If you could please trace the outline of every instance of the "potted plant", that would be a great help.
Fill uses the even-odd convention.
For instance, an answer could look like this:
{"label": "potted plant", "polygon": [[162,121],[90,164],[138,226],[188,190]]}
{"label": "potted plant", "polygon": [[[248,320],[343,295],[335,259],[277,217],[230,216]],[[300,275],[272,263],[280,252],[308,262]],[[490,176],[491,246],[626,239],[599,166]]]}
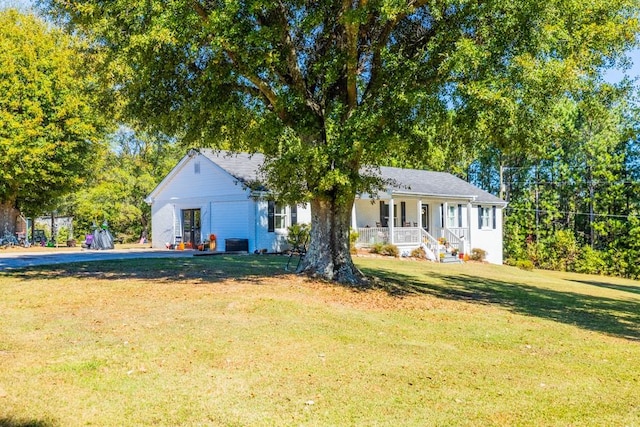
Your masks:
{"label": "potted plant", "polygon": [[209,235],[209,248],[212,252],[213,251],[216,249],[216,235],[212,233],[212,234]]}

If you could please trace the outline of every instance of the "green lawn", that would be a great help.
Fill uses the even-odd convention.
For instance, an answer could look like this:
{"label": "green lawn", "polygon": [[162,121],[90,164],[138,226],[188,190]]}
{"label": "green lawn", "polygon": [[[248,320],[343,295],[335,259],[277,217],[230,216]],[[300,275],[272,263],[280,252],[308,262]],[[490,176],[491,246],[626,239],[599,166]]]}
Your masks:
{"label": "green lawn", "polygon": [[0,426],[149,425],[170,426],[235,425],[419,425],[573,425],[640,426],[640,282],[601,277],[533,271],[477,264],[456,265],[376,258],[356,258],[365,273],[379,277],[375,289],[353,290],[284,273],[285,258],[274,256],[217,257],[56,265],[0,274]]}

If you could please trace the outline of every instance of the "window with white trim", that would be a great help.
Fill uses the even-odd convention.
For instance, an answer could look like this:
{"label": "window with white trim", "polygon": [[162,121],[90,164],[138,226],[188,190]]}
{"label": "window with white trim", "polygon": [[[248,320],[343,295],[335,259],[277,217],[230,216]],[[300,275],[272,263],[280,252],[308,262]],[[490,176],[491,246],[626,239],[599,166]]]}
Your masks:
{"label": "window with white trim", "polygon": [[479,212],[478,219],[479,223],[478,225],[479,229],[496,229],[496,220],[495,216],[496,206],[478,206]]}
{"label": "window with white trim", "polygon": [[287,229],[287,206],[276,202],[274,210],[274,224],[276,230],[281,229]]}
{"label": "window with white trim", "polygon": [[453,228],[458,227],[458,210],[457,206],[453,205],[449,205],[448,207],[447,218],[447,227],[449,228]]}
{"label": "window with white trim", "polygon": [[268,231],[273,232],[277,230],[285,230],[290,226],[297,223],[297,206],[295,205],[288,206],[283,204],[272,201],[268,201]]}

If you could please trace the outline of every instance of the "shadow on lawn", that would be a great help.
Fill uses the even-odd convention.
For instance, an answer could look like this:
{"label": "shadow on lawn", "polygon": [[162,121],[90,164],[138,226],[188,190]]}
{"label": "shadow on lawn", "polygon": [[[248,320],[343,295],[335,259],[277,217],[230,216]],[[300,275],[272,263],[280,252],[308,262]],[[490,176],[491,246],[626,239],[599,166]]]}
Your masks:
{"label": "shadow on lawn", "polygon": [[20,420],[12,418],[0,418],[0,427],[52,427],[58,425],[48,421],[34,420]]}
{"label": "shadow on lawn", "polygon": [[[634,340],[640,340],[640,304],[636,302],[540,288],[522,283],[513,283],[461,274],[450,275],[431,272],[424,281],[415,276],[403,275],[396,272],[362,268],[363,273],[383,279],[382,286],[389,294],[400,297],[411,294],[421,294],[482,304],[499,305],[514,312],[578,326],[582,328]],[[191,280],[206,283],[217,283],[229,280],[240,280],[261,284],[264,278],[290,274],[284,270],[287,260],[286,256],[258,256],[250,255],[183,258],[157,258],[80,263],[34,267],[21,270],[1,272],[0,276],[8,276],[27,281],[34,279],[56,279],[66,277],[90,278],[107,280],[122,279],[154,280],[160,283],[167,283]],[[597,282],[585,282],[586,285],[605,287],[626,292],[639,293],[639,288],[632,286],[623,286]]]}
{"label": "shadow on lawn", "polygon": [[640,287],[631,285],[618,285],[616,284],[597,281],[581,280],[573,280],[575,282],[593,286],[606,288],[620,291],[633,293],[640,294]]}
{"label": "shadow on lawn", "polygon": [[128,279],[152,280],[162,283],[194,280],[206,283],[215,283],[227,280],[260,281],[266,276],[272,277],[289,273],[283,269],[288,258],[284,256],[276,256],[232,255],[226,256],[183,258],[152,258],[142,259],[97,261],[27,267],[23,269],[4,271],[0,275],[8,276],[23,280],[46,279],[57,279],[67,277],[100,279],[105,280]]}
{"label": "shadow on lawn", "polygon": [[[585,329],[633,340],[640,340],[640,304],[635,301],[629,301],[540,288],[520,283],[512,283],[460,274],[452,275],[429,272],[429,281],[421,281],[415,277],[375,269],[362,269],[367,274],[381,278],[385,282],[383,286],[390,294],[398,296],[413,294],[425,294],[447,299],[502,306],[515,313],[533,316],[573,325]],[[627,287],[607,285],[615,289],[634,292]]]}

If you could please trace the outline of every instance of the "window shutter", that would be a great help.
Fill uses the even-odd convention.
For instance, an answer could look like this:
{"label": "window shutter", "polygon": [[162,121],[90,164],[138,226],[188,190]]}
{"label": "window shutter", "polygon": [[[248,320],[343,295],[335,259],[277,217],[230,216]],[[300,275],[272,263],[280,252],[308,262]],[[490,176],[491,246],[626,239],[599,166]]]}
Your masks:
{"label": "window shutter", "polygon": [[483,208],[482,206],[478,206],[478,229],[482,229],[482,216]]}
{"label": "window shutter", "polygon": [[274,232],[275,230],[275,202],[273,201],[268,201],[268,232]]}
{"label": "window shutter", "polygon": [[444,228],[445,224],[445,219],[444,204],[441,204],[440,207],[440,216],[441,228]]}
{"label": "window shutter", "polygon": [[401,204],[401,226],[405,226],[404,225],[406,221],[406,202],[402,201]]}
{"label": "window shutter", "polygon": [[291,215],[291,225],[293,225],[297,224],[297,205],[291,205],[290,209]]}
{"label": "window shutter", "polygon": [[492,225],[493,229],[496,229],[496,210],[497,212],[496,206],[492,206],[492,219],[493,223]]}
{"label": "window shutter", "polygon": [[380,221],[381,227],[385,227],[387,226],[385,218],[385,205],[384,201],[380,201]]}
{"label": "window shutter", "polygon": [[462,205],[460,204],[458,204],[458,227],[461,228],[462,228]]}

